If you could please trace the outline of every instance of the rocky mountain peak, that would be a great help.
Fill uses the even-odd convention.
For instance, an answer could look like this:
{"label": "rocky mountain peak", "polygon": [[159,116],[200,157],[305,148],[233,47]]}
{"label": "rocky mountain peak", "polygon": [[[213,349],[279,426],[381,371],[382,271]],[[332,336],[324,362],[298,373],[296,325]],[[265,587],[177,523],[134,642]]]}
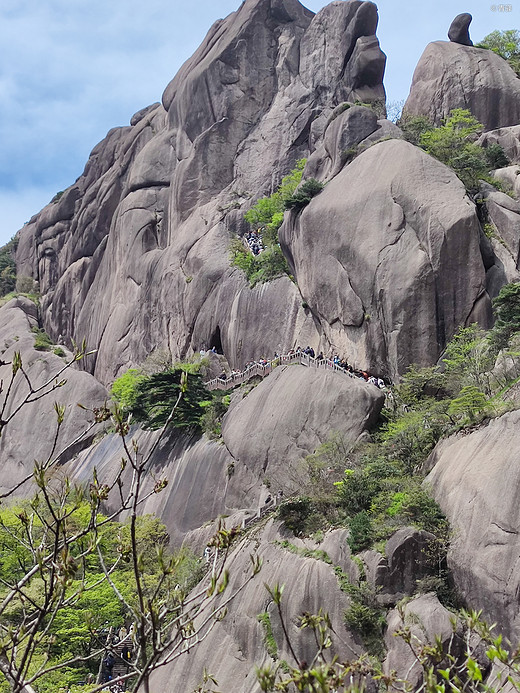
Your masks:
{"label": "rocky mountain peak", "polygon": [[411,90],[403,111],[404,116],[426,116],[438,126],[454,108],[468,109],[488,130],[517,124],[520,117],[520,80],[507,62],[493,51],[472,46],[468,28],[472,18],[469,13],[462,13],[454,19],[449,30],[449,41],[436,41],[428,44],[418,63],[413,76]]}
{"label": "rocky mountain peak", "polygon": [[[229,268],[228,248],[230,233],[243,229],[243,213],[260,195],[271,192],[299,158],[305,157],[320,144],[333,109],[345,102],[384,103],[383,77],[385,60],[376,37],[377,7],[369,1],[335,2],[314,15],[295,0],[247,0],[234,14],[214,24],[202,44],[166,88],[161,102],[135,114],[129,127],[113,129],[93,151],[83,174],[64,195],[41,211],[21,232],[18,257],[20,272],[37,278],[41,286],[43,318],[49,333],[69,339],[82,335],[101,348],[89,367],[105,383],[129,363],[141,361],[153,348],[165,347],[177,358],[204,343],[220,342],[231,362],[238,365],[257,355],[245,347],[251,325],[264,317],[268,288],[252,292],[243,278]],[[267,354],[292,345],[298,338],[318,345],[319,337],[311,317],[303,311],[297,288],[288,279],[279,281],[279,310],[291,315],[286,332],[275,336],[276,312],[255,349]]]}

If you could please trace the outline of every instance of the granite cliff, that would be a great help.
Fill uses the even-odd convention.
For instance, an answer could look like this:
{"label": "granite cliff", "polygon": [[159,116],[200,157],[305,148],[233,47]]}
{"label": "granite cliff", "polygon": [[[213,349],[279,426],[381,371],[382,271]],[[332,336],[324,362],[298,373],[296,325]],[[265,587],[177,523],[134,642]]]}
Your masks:
{"label": "granite cliff", "polygon": [[[4,343],[0,377],[8,378],[10,360],[18,349],[36,382],[60,372],[64,356],[34,350],[31,328],[41,324],[67,357],[72,344],[83,339],[96,351],[72,369],[59,395],[72,414],[60,434],[63,469],[81,484],[94,472],[110,481],[120,466],[122,439],[98,426],[80,440],[77,400],[91,408],[102,404],[115,377],[157,351],[166,351],[173,360],[189,358],[203,346],[220,352],[211,374],[308,343],[316,352],[336,352],[357,368],[397,382],[409,365],[434,366],[458,328],[476,322],[486,329],[493,325],[492,303],[503,285],[520,277],[520,206],[517,200],[483,181],[479,196],[470,195],[452,170],[405,139],[402,130],[385,118],[384,56],[376,36],[377,5],[361,0],[335,1],[314,15],[296,0],[246,0],[235,13],[217,23],[163,92],[162,101],[136,112],[128,126],[114,129],[93,149],[82,176],[19,231],[16,272],[39,282],[40,309],[19,296],[0,308],[0,333]],[[412,527],[400,528],[382,549],[351,556],[346,528],[327,531],[318,547],[331,561],[317,560],[315,539],[296,537],[264,506],[279,489],[283,498],[299,492],[304,481],[301,460],[338,433],[348,446],[369,439],[379,420],[385,397],[376,386],[336,371],[281,365],[259,384],[236,392],[223,419],[221,439],[172,431],[153,452],[146,492],[158,477],[169,477],[165,492],[150,496],[141,509],[161,516],[175,544],[186,542],[201,554],[219,516],[249,529],[229,561],[233,581],[244,572],[251,544],[264,556],[264,581],[292,584],[287,614],[300,648],[312,659],[312,646],[294,627],[296,613],[325,606],[340,633],[333,648],[341,658],[364,650],[360,636],[343,626],[343,612],[351,602],[339,585],[334,566],[352,579],[369,582],[385,609],[414,594],[416,579],[429,576],[422,557],[432,535]],[[447,558],[453,580],[466,603],[485,612],[510,637],[520,638],[517,578],[518,520],[514,505],[516,413],[512,411],[479,430],[442,441],[430,456],[428,484],[456,533]],[[502,58],[464,39],[468,21],[464,16],[451,41],[430,43],[417,67],[404,115],[428,117],[437,124],[455,108],[467,108],[485,125],[480,146],[500,143],[513,165],[495,171],[496,178],[517,184],[520,155],[520,81]],[[202,645],[200,658],[186,658],[158,675],[157,684],[169,691],[192,691],[208,665],[225,691],[258,691],[253,665],[268,661],[258,614],[273,608],[262,588],[251,586],[232,606],[229,616]],[[315,179],[325,186],[305,207],[286,211],[278,241],[292,273],[252,288],[241,270],[230,265],[229,243],[249,229],[243,216],[260,197],[272,193],[298,160],[306,158],[303,180]],[[44,458],[49,444],[40,431],[53,406],[44,399],[22,414],[2,435],[0,485],[9,488],[30,473],[34,459]],[[432,593],[417,597],[405,608],[423,620],[425,638],[449,631],[449,614]],[[409,670],[409,661],[390,636],[404,614],[394,609],[388,617],[386,669]],[[158,434],[132,426],[130,433],[145,454]],[[283,634],[273,615],[275,635],[283,651]],[[293,553],[282,545],[289,536]]]}

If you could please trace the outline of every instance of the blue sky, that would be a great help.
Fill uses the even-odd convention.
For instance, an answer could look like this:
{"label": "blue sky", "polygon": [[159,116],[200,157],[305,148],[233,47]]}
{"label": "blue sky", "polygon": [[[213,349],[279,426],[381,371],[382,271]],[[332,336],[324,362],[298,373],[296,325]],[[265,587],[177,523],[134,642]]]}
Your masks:
{"label": "blue sky", "polygon": [[[3,50],[0,65],[0,243],[4,243],[60,190],[69,186],[81,173],[91,150],[112,127],[128,124],[133,113],[161,98],[162,91],[184,61],[195,50],[214,21],[237,9],[240,0],[146,0],[8,0],[2,0],[0,7],[0,44]],[[510,11],[503,10],[510,5],[481,0],[379,0],[379,41],[388,58],[385,84],[389,101],[406,99],[416,63],[428,41],[445,39],[450,22],[457,13],[470,11],[473,15],[471,34],[475,42],[494,29],[519,28],[520,0],[513,0]],[[316,12],[328,2],[321,0],[307,0],[304,5]]]}

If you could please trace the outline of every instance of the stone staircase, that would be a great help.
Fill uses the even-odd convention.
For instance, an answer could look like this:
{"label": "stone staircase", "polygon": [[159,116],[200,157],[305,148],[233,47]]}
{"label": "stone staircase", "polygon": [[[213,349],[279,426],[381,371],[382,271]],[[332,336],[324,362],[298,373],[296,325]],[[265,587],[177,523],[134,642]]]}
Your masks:
{"label": "stone staircase", "polygon": [[215,378],[205,383],[206,388],[210,390],[228,390],[256,376],[265,377],[271,373],[277,367],[283,365],[293,365],[295,364],[318,369],[337,371],[342,373],[351,378],[357,379],[357,377],[343,368],[339,366],[329,359],[318,359],[302,352],[296,352],[282,355],[266,362],[265,364],[255,363],[250,366],[243,371],[231,375],[227,378]]}

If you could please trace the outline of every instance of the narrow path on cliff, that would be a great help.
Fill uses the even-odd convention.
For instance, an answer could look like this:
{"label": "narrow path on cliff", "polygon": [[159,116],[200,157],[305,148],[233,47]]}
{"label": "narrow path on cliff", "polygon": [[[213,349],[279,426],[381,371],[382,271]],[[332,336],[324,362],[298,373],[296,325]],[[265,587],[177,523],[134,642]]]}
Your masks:
{"label": "narrow path on cliff", "polygon": [[250,364],[242,371],[236,371],[225,377],[217,377],[205,383],[206,388],[210,390],[228,390],[256,376],[264,377],[268,375],[277,367],[283,365],[301,365],[317,369],[336,371],[342,373],[350,378],[359,379],[372,384],[382,390],[387,389],[383,379],[368,375],[367,372],[350,370],[340,365],[332,359],[315,357],[302,351],[297,351],[282,355],[269,360],[263,360]]}

